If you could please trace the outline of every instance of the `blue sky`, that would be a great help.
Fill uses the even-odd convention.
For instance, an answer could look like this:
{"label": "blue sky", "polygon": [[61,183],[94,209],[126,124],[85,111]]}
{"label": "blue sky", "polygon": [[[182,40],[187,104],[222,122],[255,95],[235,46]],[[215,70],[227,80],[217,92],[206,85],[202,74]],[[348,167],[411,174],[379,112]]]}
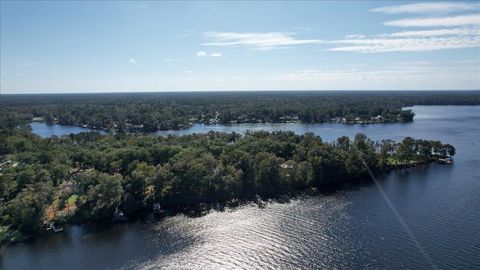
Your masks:
{"label": "blue sky", "polygon": [[1,93],[62,93],[85,92],[243,90],[434,90],[480,89],[480,6],[478,1],[454,2],[361,1],[221,2],[184,1],[180,2],[118,2],[110,1],[66,2],[54,1],[50,2],[2,1],[0,26],[1,70]]}

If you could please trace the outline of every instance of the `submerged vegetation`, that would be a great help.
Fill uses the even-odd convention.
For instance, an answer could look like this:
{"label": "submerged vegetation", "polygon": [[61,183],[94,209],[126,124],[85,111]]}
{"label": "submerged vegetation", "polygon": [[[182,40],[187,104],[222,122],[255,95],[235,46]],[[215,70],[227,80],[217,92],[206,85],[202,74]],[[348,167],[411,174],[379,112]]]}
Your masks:
{"label": "submerged vegetation", "polygon": [[186,128],[195,123],[214,124],[258,123],[284,123],[288,122],[317,123],[332,122],[350,124],[361,124],[403,122],[413,121],[414,113],[410,110],[402,110],[404,106],[421,105],[480,105],[480,96],[478,91],[433,91],[417,92],[412,91],[364,92],[339,91],[303,92],[291,92],[229,93],[225,92],[215,93],[153,93],[42,95],[2,95],[0,113],[5,114],[12,114],[27,121],[44,121],[50,124],[74,125],[119,132],[148,132],[162,130]]}
{"label": "submerged vegetation", "polygon": [[332,143],[326,143],[312,133],[297,135],[291,132],[254,132],[243,135],[211,132],[207,134],[197,134],[182,136],[157,137],[137,134],[111,134],[103,135],[93,132],[43,139],[33,134],[25,122],[10,115],[1,115],[0,120],[0,219],[0,236],[3,241],[12,241],[33,236],[50,221],[75,223],[111,219],[116,211],[121,210],[128,216],[152,207],[153,203],[161,203],[162,207],[185,206],[202,202],[220,202],[235,199],[249,199],[257,196],[271,197],[291,191],[309,188],[325,189],[337,187],[347,182],[354,183],[368,179],[367,165],[376,175],[400,165],[412,165],[429,162],[455,155],[454,146],[436,141],[418,140],[406,138],[401,142],[386,141],[374,142],[362,134],[357,134],[353,140],[342,136]]}

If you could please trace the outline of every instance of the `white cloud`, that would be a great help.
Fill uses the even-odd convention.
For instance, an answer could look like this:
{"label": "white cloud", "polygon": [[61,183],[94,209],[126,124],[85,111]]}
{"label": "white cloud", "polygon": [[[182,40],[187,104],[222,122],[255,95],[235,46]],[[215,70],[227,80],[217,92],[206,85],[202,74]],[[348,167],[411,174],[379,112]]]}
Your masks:
{"label": "white cloud", "polygon": [[[282,48],[288,44],[337,44],[336,47],[328,48],[327,51],[345,51],[367,53],[406,52],[431,51],[437,50],[480,47],[480,30],[471,27],[465,28],[456,28],[438,29],[419,31],[407,31],[381,35],[381,38],[369,38],[360,34],[347,35],[345,39],[341,40],[321,40],[317,39],[299,40],[293,39],[287,35],[278,35],[277,39],[273,38],[273,35],[255,33],[244,34],[236,33],[216,33],[223,38],[217,38],[217,43],[206,43],[203,45],[222,46],[246,46],[264,50],[275,48]],[[337,46],[342,43],[344,46]]]}
{"label": "white cloud", "polygon": [[435,27],[437,26],[442,27],[457,26],[476,25],[480,25],[480,14],[470,14],[466,15],[454,16],[446,17],[442,17],[420,18],[412,18],[388,21],[383,24],[389,26],[410,27]]}
{"label": "white cloud", "polygon": [[[475,14],[467,14],[451,16],[416,18],[408,18],[384,22],[384,25],[402,27],[434,27],[436,29],[403,31],[378,35],[376,38],[367,38],[359,34],[353,35],[348,35],[342,40],[327,41],[326,43],[333,44],[337,44],[337,46],[326,50],[331,51],[342,51],[368,53],[432,51],[435,50],[480,47],[480,13]],[[445,2],[432,2],[383,7],[372,10],[373,11],[391,14],[400,13],[432,13],[460,11],[468,11],[476,9],[480,7],[478,4],[457,3]]]}
{"label": "white cloud", "polygon": [[357,34],[349,34],[351,35],[346,35],[345,37],[346,39],[361,38],[365,38],[365,35]]}
{"label": "white cloud", "polygon": [[[204,35],[210,41],[201,44],[207,46],[239,46],[262,50],[285,48],[301,45],[334,45],[326,51],[343,51],[367,53],[406,52],[432,51],[436,50],[480,47],[480,13],[439,17],[407,18],[385,22],[384,25],[402,27],[435,27],[435,29],[402,31],[378,35],[374,39],[358,33],[346,35],[344,39],[338,40],[303,39],[297,37],[294,33],[284,32],[245,33],[231,32],[208,32]],[[433,14],[444,11],[469,11],[474,10],[480,5],[476,4],[444,2],[434,2],[430,3],[420,3],[378,8],[373,11],[391,14],[398,13],[424,13]]]}
{"label": "white cloud", "polygon": [[194,72],[191,70],[186,70],[185,72],[190,74]]}
{"label": "white cloud", "polygon": [[418,3],[399,5],[381,7],[370,10],[374,12],[379,12],[388,14],[411,13],[421,13],[425,14],[436,13],[450,13],[454,12],[465,11],[478,10],[480,7],[478,3],[454,2],[426,2],[422,3]]}
{"label": "white cloud", "polygon": [[467,36],[463,37],[448,37],[426,38],[400,38],[388,39],[390,38],[382,39],[355,39],[331,41],[331,43],[348,44],[351,46],[343,46],[326,49],[329,51],[345,51],[367,53],[399,52],[428,51],[447,49],[465,48],[480,47],[480,36]]}
{"label": "white cloud", "polygon": [[164,61],[167,62],[173,62],[174,60],[170,58],[165,58]]}
{"label": "white cloud", "polygon": [[423,37],[446,36],[452,35],[457,36],[471,36],[480,35],[480,29],[474,28],[446,28],[442,29],[425,30],[417,31],[407,31],[399,32],[383,35],[381,36],[396,37]]}
{"label": "white cloud", "polygon": [[205,57],[209,56],[211,57],[218,58],[222,57],[222,54],[218,52],[211,53],[210,56],[207,52],[203,51],[199,51],[196,53],[197,57]]}
{"label": "white cloud", "polygon": [[132,58],[130,58],[129,61],[131,64],[136,64],[136,60]]}
{"label": "white cloud", "polygon": [[209,46],[243,46],[263,50],[269,50],[277,48],[283,48],[296,45],[315,44],[321,43],[320,41],[315,39],[297,39],[292,33],[278,32],[254,33],[223,32],[208,32],[204,34],[206,38],[210,39],[210,42],[202,43],[202,45]]}

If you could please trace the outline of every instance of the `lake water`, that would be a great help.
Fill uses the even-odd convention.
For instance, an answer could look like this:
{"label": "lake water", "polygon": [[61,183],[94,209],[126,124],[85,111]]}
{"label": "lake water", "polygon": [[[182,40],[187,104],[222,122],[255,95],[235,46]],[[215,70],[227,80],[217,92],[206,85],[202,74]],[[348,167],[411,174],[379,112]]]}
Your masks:
{"label": "lake water", "polygon": [[65,125],[65,126],[57,124],[51,125],[47,125],[46,123],[42,122],[34,122],[30,124],[30,125],[32,129],[32,132],[44,138],[48,137],[57,136],[62,136],[84,132],[95,131],[102,133],[106,133],[104,131],[96,130],[91,129],[77,126],[69,125]]}
{"label": "lake water", "polygon": [[[34,242],[12,245],[3,249],[0,265],[3,269],[195,269],[228,269],[232,268],[263,269],[359,269],[480,269],[480,106],[414,106],[414,110],[417,114],[413,123],[363,126],[355,125],[349,126],[333,124],[312,125],[292,124],[283,125],[195,126],[188,130],[174,132],[180,134],[212,130],[242,132],[248,129],[291,130],[298,133],[315,132],[328,142],[341,135],[352,135],[361,132],[376,140],[385,138],[400,139],[406,136],[429,139],[436,139],[455,145],[457,152],[454,165],[434,164],[390,173],[378,180],[378,186],[370,184],[329,195],[296,198],[287,203],[272,202],[263,207],[251,204],[223,211],[211,211],[205,216],[194,218],[178,215],[153,223],[140,221],[103,230],[84,225],[68,227],[64,233],[41,238]],[[34,125],[34,132],[41,133]]]}

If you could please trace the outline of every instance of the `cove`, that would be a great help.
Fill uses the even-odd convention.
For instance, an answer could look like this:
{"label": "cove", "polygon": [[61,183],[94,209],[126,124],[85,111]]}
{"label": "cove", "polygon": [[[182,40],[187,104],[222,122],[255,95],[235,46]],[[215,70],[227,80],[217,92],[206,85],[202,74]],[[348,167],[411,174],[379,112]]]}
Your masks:
{"label": "cove", "polygon": [[[292,130],[297,133],[313,132],[329,142],[342,135],[353,136],[360,131],[375,140],[390,138],[396,140],[409,136],[425,139],[433,139],[454,145],[458,149],[454,164],[450,166],[436,164],[392,172],[378,180],[380,186],[416,240],[412,240],[375,185],[371,184],[344,190],[328,196],[322,195],[294,199],[285,203],[270,202],[263,207],[251,204],[223,211],[213,210],[205,216],[192,218],[180,214],[152,224],[145,222],[120,224],[106,230],[83,225],[69,227],[65,232],[38,239],[34,242],[12,245],[2,249],[1,269],[132,269],[181,268],[195,269],[216,268],[352,268],[397,269],[401,268],[432,269],[432,264],[439,269],[475,269],[480,267],[480,195],[480,106],[414,106],[416,116],[413,123],[380,125],[352,126],[330,124],[314,125],[289,124],[283,126],[262,124],[266,130]],[[211,130],[243,132],[260,126],[199,126],[190,128],[191,133]]]}

